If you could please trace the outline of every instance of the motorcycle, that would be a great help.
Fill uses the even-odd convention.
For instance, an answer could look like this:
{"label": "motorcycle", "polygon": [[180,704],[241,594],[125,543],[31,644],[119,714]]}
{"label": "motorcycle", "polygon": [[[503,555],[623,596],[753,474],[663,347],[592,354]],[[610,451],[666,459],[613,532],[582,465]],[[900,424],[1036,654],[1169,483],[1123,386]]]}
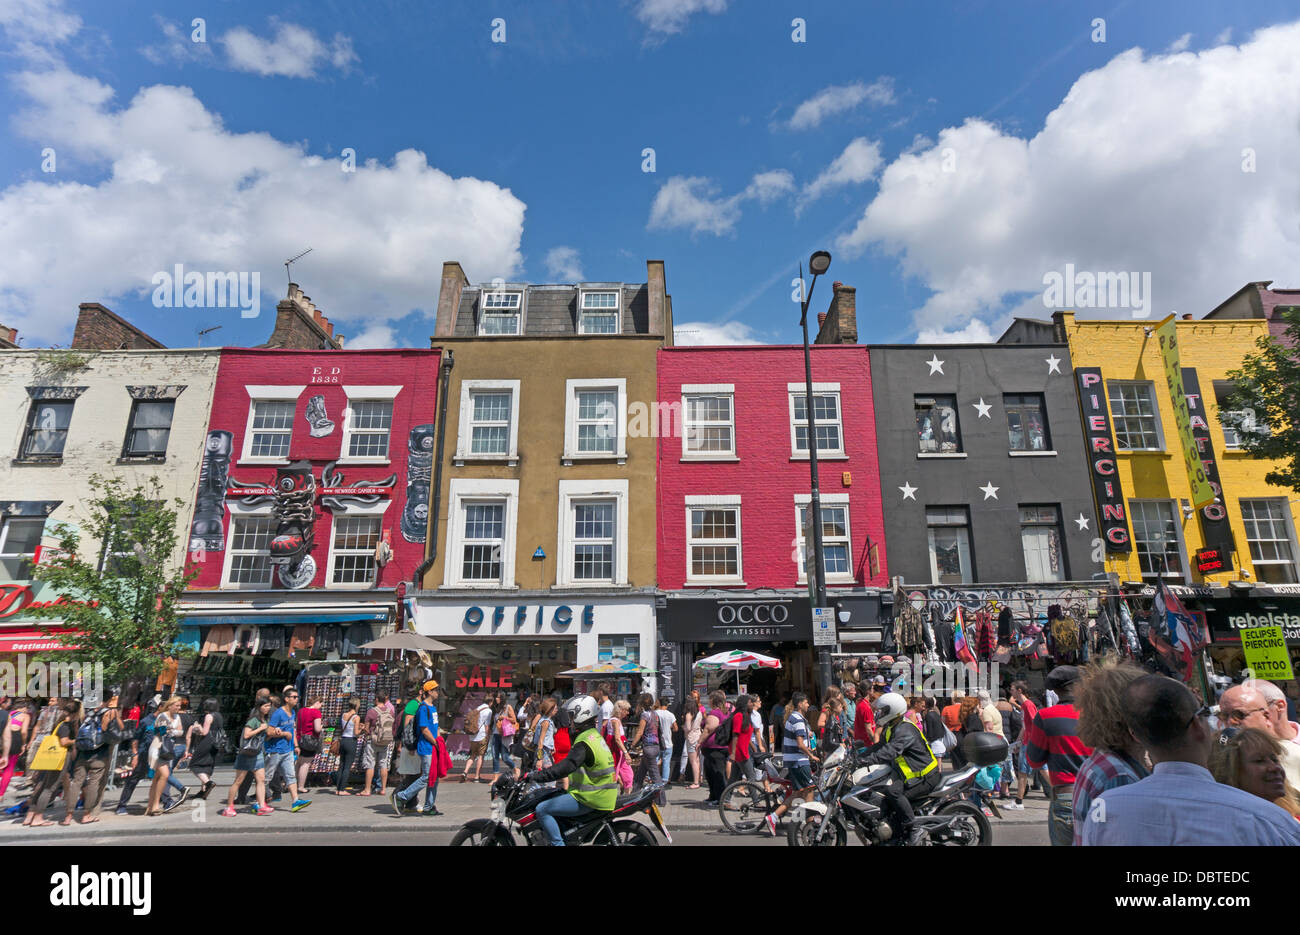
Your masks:
{"label": "motorcycle", "polygon": [[[789,846],[846,846],[850,828],[861,843],[868,846],[905,846],[907,839],[895,834],[896,820],[882,791],[893,775],[890,765],[857,766],[857,755],[842,747],[826,758],[816,800],[795,805],[787,835]],[[936,788],[913,803],[915,826],[926,831],[928,844],[953,846],[990,846],[993,832],[983,811],[964,797],[974,788],[975,778],[985,759],[1000,762],[995,746],[983,741],[971,747],[968,767],[944,776]],[[1005,741],[1001,741],[1001,755],[1005,757]]]}
{"label": "motorcycle", "polygon": [[[451,841],[451,846],[517,846],[516,832],[527,846],[547,846],[549,840],[535,812],[541,802],[564,793],[564,790],[529,782],[520,782],[503,775],[491,786],[491,817],[466,822]],[[644,813],[669,844],[673,842],[656,800],[663,792],[663,784],[647,784],[639,789],[618,797],[615,808],[609,812],[584,814],[574,818],[556,817],[566,846],[659,846],[659,841],[650,826],[632,817]]]}

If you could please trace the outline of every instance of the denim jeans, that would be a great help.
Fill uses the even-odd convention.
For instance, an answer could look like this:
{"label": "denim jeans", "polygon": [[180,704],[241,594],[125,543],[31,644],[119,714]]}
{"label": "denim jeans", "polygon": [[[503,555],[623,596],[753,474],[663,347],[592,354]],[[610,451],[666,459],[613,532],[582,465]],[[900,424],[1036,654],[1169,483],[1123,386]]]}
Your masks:
{"label": "denim jeans", "polygon": [[1068,786],[1054,788],[1052,800],[1049,807],[1049,834],[1052,846],[1073,846],[1073,806],[1072,789]]}
{"label": "denim jeans", "polygon": [[556,817],[576,817],[592,811],[583,805],[570,794],[565,793],[545,800],[536,807],[535,813],[552,846],[565,846]]}
{"label": "denim jeans", "polygon": [[661,753],[661,774],[662,782],[666,784],[670,781],[672,769],[673,753],[671,740],[666,738],[666,743],[663,745]]}
{"label": "denim jeans", "polygon": [[425,800],[423,810],[428,811],[434,807],[437,791],[437,784],[430,786],[428,782],[428,777],[432,764],[432,754],[420,755],[420,772],[412,782],[404,789],[397,793],[398,799],[404,803],[409,803],[417,798],[421,789],[425,789]]}
{"label": "denim jeans", "polygon": [[499,734],[492,734],[490,745],[492,760],[492,770],[494,774],[499,773],[500,762],[504,762],[507,768],[513,772],[515,764],[508,751],[508,740],[513,740],[513,736],[508,739]]}
{"label": "denim jeans", "polygon": [[186,789],[185,785],[176,776],[177,771],[175,767],[184,757],[186,748],[180,745],[175,745],[175,756],[169,764],[170,768],[167,786],[183,793]]}

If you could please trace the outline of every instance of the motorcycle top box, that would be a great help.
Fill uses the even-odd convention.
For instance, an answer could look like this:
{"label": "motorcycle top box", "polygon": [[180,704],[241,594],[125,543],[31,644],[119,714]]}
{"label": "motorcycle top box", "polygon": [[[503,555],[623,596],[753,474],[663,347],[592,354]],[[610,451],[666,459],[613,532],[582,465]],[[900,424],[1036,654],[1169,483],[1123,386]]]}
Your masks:
{"label": "motorcycle top box", "polygon": [[1004,762],[1008,751],[1008,745],[1005,739],[991,732],[975,732],[967,735],[961,742],[962,752],[970,764],[980,767],[994,766]]}

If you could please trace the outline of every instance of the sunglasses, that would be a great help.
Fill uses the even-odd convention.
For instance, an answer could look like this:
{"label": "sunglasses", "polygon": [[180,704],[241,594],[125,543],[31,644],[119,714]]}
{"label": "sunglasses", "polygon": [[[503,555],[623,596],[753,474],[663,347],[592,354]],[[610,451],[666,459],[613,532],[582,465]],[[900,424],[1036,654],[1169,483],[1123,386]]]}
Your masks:
{"label": "sunglasses", "polygon": [[1256,708],[1246,711],[1234,711],[1230,713],[1225,713],[1225,719],[1232,721],[1243,721],[1247,718],[1255,713],[1266,712],[1268,709],[1267,705],[1262,707]]}
{"label": "sunglasses", "polygon": [[1212,714],[1212,709],[1206,705],[1202,705],[1185,724],[1184,729],[1185,730],[1191,726],[1197,719],[1207,717]]}

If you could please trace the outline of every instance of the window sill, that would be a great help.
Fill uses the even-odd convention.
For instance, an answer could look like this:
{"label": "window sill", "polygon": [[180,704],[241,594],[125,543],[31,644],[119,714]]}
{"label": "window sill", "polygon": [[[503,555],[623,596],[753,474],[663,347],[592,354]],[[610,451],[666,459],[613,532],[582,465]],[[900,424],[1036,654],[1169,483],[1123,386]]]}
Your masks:
{"label": "window sill", "polygon": [[439,590],[491,590],[514,591],[519,589],[517,584],[503,584],[496,582],[454,582],[440,586]]}
{"label": "window sill", "polygon": [[121,456],[116,462],[118,465],[139,464],[161,464],[166,463],[166,455],[154,455],[132,456]]}
{"label": "window sill", "polygon": [[[842,452],[830,453],[823,453],[819,451],[817,456],[819,462],[826,461],[845,461],[850,460],[848,455]],[[789,461],[806,461],[810,460],[809,454],[795,452],[790,457]]]}
{"label": "window sill", "polygon": [[20,458],[16,457],[11,460],[12,464],[16,466],[57,466],[62,465],[63,461],[62,457],[40,458]]}
{"label": "window sill", "polygon": [[596,454],[576,454],[566,453],[561,457],[560,462],[563,466],[571,466],[576,462],[614,462],[620,465],[626,464],[627,456],[625,452],[617,454],[608,453]]}
{"label": "window sill", "polygon": [[969,456],[967,452],[918,452],[916,456],[919,459],[965,459]]}
{"label": "window sill", "polygon": [[1056,457],[1058,453],[1054,450],[1032,450],[1028,451],[1014,450],[1010,450],[1008,456],[1015,457]]}
{"label": "window sill", "polygon": [[679,459],[679,463],[704,462],[739,462],[740,458],[733,454],[723,454],[715,456],[701,455],[684,455]]}
{"label": "window sill", "polygon": [[1120,455],[1163,455],[1167,456],[1171,453],[1162,448],[1158,449],[1121,449],[1116,446],[1115,454]]}
{"label": "window sill", "polygon": [[473,454],[469,455],[456,455],[453,459],[453,466],[462,467],[469,463],[496,464],[502,464],[512,467],[518,466],[519,459],[517,454],[503,455],[490,455]]}
{"label": "window sill", "polygon": [[326,590],[335,591],[363,591],[374,590],[375,586],[374,582],[358,583],[336,583],[330,582],[324,586]]}
{"label": "window sill", "polygon": [[358,465],[373,465],[386,466],[391,464],[391,460],[386,457],[351,457],[338,459],[335,464],[339,466]]}
{"label": "window sill", "polygon": [[695,587],[706,588],[716,586],[722,586],[731,587],[735,586],[744,587],[748,587],[747,583],[743,580],[735,578],[719,578],[707,580],[693,580],[689,579],[685,582],[684,587]]}
{"label": "window sill", "polygon": [[286,458],[246,457],[241,459],[237,462],[239,466],[286,466],[291,462]]}
{"label": "window sill", "polygon": [[630,587],[626,581],[607,581],[599,582],[585,581],[581,582],[567,581],[559,581],[552,586],[555,588],[560,588],[578,590],[589,590],[600,589],[623,588]]}
{"label": "window sill", "polygon": [[[827,577],[825,582],[827,586],[834,585],[841,585],[852,586],[858,583],[854,577],[850,575],[836,575]],[[808,582],[806,576],[800,576],[796,582],[800,587],[808,587]]]}

